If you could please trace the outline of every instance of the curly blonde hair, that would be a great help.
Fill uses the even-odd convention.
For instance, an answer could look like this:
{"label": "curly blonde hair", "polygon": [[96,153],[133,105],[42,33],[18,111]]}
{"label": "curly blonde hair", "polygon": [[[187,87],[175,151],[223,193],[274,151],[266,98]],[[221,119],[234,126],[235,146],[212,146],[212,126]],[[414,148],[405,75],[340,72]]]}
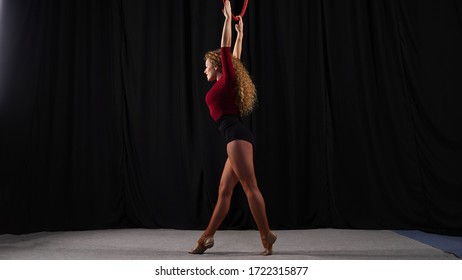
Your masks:
{"label": "curly blonde hair", "polygon": [[[236,74],[236,89],[237,93],[236,98],[236,103],[238,106],[241,116],[245,116],[250,114],[256,106],[257,98],[256,92],[256,88],[248,72],[242,62],[238,59],[233,56],[232,59],[233,66]],[[219,50],[210,51],[205,54],[204,59],[205,60],[209,59],[213,66],[217,67],[221,71],[222,67],[221,56],[220,48]]]}

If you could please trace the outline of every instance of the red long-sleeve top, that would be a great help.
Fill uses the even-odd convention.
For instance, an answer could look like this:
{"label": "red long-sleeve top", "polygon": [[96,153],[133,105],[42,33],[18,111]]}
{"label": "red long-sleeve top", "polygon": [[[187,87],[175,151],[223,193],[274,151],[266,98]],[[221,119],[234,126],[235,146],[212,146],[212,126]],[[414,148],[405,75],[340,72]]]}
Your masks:
{"label": "red long-sleeve top", "polygon": [[210,111],[212,117],[216,122],[222,115],[239,115],[239,110],[236,101],[236,75],[233,67],[231,49],[230,47],[221,47],[222,72],[222,76],[212,87],[206,94],[206,103]]}

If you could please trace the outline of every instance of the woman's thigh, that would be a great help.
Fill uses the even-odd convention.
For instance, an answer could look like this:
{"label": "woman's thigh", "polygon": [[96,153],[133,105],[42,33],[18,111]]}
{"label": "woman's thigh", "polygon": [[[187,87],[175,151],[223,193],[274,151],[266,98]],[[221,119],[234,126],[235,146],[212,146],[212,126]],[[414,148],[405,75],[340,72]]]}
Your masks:
{"label": "woman's thigh", "polygon": [[241,184],[246,185],[251,185],[256,184],[256,180],[254,171],[253,156],[253,147],[251,143],[247,141],[243,140],[235,140],[228,143],[227,148],[228,158],[235,173]]}

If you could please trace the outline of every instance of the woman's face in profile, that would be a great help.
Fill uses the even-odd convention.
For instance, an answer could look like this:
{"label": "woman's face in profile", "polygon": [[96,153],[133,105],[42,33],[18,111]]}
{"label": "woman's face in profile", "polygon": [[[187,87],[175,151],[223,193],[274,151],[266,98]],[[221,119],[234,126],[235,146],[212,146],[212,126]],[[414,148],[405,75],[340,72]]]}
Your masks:
{"label": "woman's face in profile", "polygon": [[207,80],[208,81],[215,81],[217,78],[217,71],[215,67],[212,64],[208,58],[205,62],[205,67],[204,74],[206,74]]}

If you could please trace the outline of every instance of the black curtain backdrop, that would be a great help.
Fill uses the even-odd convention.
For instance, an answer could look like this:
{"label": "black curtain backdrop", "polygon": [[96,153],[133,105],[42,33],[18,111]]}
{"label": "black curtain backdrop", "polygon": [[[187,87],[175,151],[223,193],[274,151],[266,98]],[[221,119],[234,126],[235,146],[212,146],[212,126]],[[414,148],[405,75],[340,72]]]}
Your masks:
{"label": "black curtain backdrop", "polygon": [[[205,105],[205,94],[212,85],[205,80],[203,53],[219,47],[223,21],[222,0],[70,0],[66,1],[1,0],[0,12],[0,233],[24,233],[40,231],[97,229],[130,227],[200,229],[206,226],[216,201],[219,180],[226,157],[225,144]],[[250,0],[245,20],[243,59],[257,86],[259,101],[258,109],[246,120],[257,140],[255,163],[259,185],[266,201],[270,225],[275,229],[316,228],[324,227],[366,229],[414,229],[462,235],[462,2],[458,0],[294,0],[288,1]],[[230,212],[223,225],[223,229],[255,228],[243,191],[236,187]],[[233,0],[234,11],[238,13],[243,1]]]}

